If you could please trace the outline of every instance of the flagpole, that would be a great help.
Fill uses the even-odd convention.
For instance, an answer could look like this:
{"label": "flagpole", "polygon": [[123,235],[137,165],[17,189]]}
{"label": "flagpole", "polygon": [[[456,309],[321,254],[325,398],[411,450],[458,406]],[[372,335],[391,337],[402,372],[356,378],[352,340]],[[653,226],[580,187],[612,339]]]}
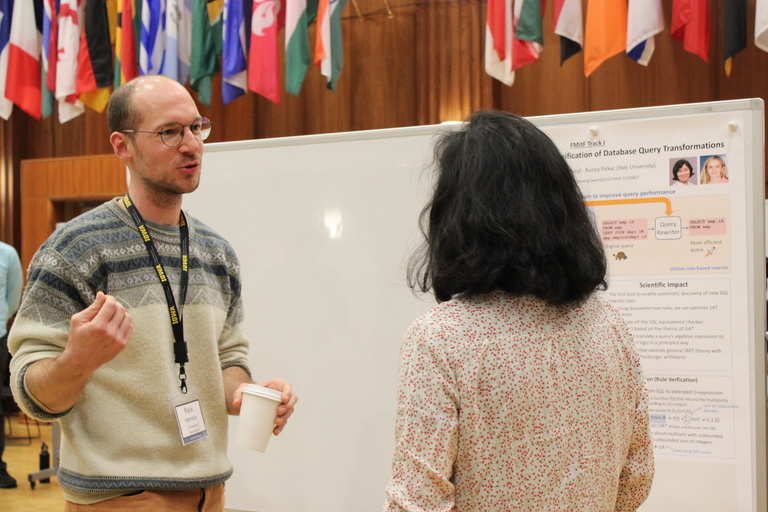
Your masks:
{"label": "flagpole", "polygon": [[358,5],[357,0],[352,0],[353,5],[357,14],[359,21],[364,21],[364,18],[362,14]]}
{"label": "flagpole", "polygon": [[383,2],[387,11],[389,20],[394,18],[394,14],[391,9],[387,0],[383,0]]}

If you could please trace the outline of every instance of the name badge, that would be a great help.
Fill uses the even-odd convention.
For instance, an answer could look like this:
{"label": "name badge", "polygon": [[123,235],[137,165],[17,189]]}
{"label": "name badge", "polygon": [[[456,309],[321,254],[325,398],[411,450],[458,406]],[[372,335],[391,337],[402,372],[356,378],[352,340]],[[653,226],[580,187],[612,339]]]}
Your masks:
{"label": "name badge", "polygon": [[183,445],[187,445],[204,438],[208,435],[203,416],[199,400],[195,400],[190,402],[176,406],[175,411],[180,434]]}

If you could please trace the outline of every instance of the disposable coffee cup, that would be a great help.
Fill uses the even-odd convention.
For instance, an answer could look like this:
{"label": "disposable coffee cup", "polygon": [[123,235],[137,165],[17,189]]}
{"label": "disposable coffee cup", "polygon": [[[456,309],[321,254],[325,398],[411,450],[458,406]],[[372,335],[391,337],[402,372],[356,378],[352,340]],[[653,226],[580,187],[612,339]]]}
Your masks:
{"label": "disposable coffee cup", "polygon": [[281,392],[279,391],[249,383],[243,390],[242,400],[236,442],[237,446],[263,453],[266,449],[275,425],[274,421],[277,415],[277,409],[281,402]]}

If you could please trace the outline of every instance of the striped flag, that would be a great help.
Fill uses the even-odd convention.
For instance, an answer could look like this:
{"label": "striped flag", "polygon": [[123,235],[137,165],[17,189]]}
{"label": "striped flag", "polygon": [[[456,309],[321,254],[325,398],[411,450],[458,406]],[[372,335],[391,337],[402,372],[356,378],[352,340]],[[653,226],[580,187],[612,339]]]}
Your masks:
{"label": "striped flag", "polygon": [[136,53],[136,40],[133,22],[133,0],[118,0],[117,11],[117,21],[115,41],[115,88],[131,80],[139,75],[138,65]]}
{"label": "striped flag", "polygon": [[243,5],[243,0],[226,0],[224,5],[223,18],[222,74],[222,96],[225,104],[245,94],[247,85],[246,43],[245,36],[245,19]]}
{"label": "striped flag", "polygon": [[560,61],[561,65],[569,58],[582,50],[584,39],[584,34],[582,8],[581,0],[554,0],[553,29],[554,33],[560,36]]}
{"label": "striped flag", "polygon": [[179,26],[181,21],[182,11],[182,0],[167,0],[165,15],[165,43],[164,41],[165,51],[162,69],[162,74],[179,82],[179,65],[178,50]]}
{"label": "striped flag", "polygon": [[755,45],[760,49],[768,52],[768,0],[756,0],[755,23],[754,34]]}
{"label": "striped flag", "polygon": [[330,56],[324,60],[324,64],[321,67],[323,75],[327,77],[327,89],[334,91],[343,66],[343,44],[341,20],[341,16],[347,0],[331,0],[330,31]]}
{"label": "striped flag", "polygon": [[141,75],[162,74],[162,69],[165,47],[165,30],[166,4],[165,0],[142,0],[141,15],[140,47],[139,52],[139,70]]}
{"label": "striped flag", "polygon": [[248,66],[248,88],[276,104],[280,103],[281,95],[280,86],[278,34],[280,29],[285,23],[285,12],[281,7],[281,2],[273,0],[253,0],[253,5],[250,35],[250,50]]}
{"label": "striped flag", "polygon": [[671,20],[671,34],[673,38],[682,41],[685,50],[698,56],[707,63],[711,39],[710,11],[709,0],[673,0]]}
{"label": "striped flag", "polygon": [[730,76],[733,58],[738,53],[746,48],[747,38],[747,12],[748,4],[747,0],[725,0],[723,6],[724,28],[724,41],[723,50],[724,64],[726,76]]}
{"label": "striped flag", "polygon": [[627,37],[626,52],[628,56],[643,66],[647,66],[655,49],[655,43],[654,36],[664,30],[661,0],[629,0],[628,5]]}
{"label": "striped flag", "polygon": [[584,55],[585,76],[589,76],[604,62],[611,57],[625,50],[627,38],[627,5],[626,1],[606,0],[589,0],[587,8]]}
{"label": "striped flag", "polygon": [[110,31],[106,0],[88,0],[85,6],[84,21],[80,36],[80,44],[77,69],[76,88],[80,100],[86,105],[98,112],[103,112],[106,107],[110,94],[110,87],[114,74],[112,66],[112,55],[110,39]]}
{"label": "striped flag", "polygon": [[0,117],[6,120],[9,119],[13,109],[13,103],[5,97],[5,90],[7,77],[8,61],[9,45],[11,26],[13,11],[13,0],[0,0]]}
{"label": "striped flag", "polygon": [[162,70],[162,74],[171,78],[182,84],[186,83],[189,77],[191,46],[192,4],[192,0],[167,0],[166,9],[165,54]]}
{"label": "striped flag", "polygon": [[543,0],[515,0],[514,11],[514,35],[512,52],[513,58],[512,70],[516,70],[526,65],[533,63],[538,60],[543,47],[543,33],[542,24]]}
{"label": "striped flag", "polygon": [[330,54],[330,0],[318,0],[318,10],[316,20],[316,26],[315,49],[314,64],[318,67],[320,67],[322,60],[326,58],[326,52],[325,45],[327,44],[329,48],[328,51]]}
{"label": "striped flag", "polygon": [[286,0],[285,43],[286,91],[293,95],[298,95],[302,86],[308,68],[311,61],[308,31],[309,23],[316,17],[318,6],[318,0]]}
{"label": "striped flag", "polygon": [[42,118],[41,74],[42,12],[42,3],[27,0],[14,2],[10,32],[8,58],[8,69],[14,71],[6,76],[5,97],[37,120]]}
{"label": "striped flag", "polygon": [[514,72],[512,68],[512,42],[513,18],[511,1],[499,0],[488,0],[486,18],[485,63],[485,70],[487,74],[508,86],[514,84]]}
{"label": "striped flag", "polygon": [[343,65],[343,52],[341,18],[341,13],[347,0],[320,0],[318,7],[315,52],[315,64],[320,67],[321,74],[327,78],[327,89],[334,90]]}

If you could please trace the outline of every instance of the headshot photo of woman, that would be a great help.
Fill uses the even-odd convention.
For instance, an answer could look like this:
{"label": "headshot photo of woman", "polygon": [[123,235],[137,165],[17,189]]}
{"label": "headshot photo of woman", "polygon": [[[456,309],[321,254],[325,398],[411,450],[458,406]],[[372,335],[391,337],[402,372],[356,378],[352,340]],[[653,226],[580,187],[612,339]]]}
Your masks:
{"label": "headshot photo of woman", "polygon": [[476,512],[507,511],[634,512],[650,493],[654,467],[645,381],[632,335],[618,310],[605,300],[607,263],[600,235],[571,170],[553,141],[531,122],[507,112],[478,111],[461,129],[441,135],[435,145],[435,187],[419,221],[425,241],[408,266],[408,283],[415,291],[432,293],[438,304],[411,325],[401,342],[392,470],[383,510],[387,512]]}
{"label": "headshot photo of woman", "polygon": [[672,186],[680,186],[695,185],[695,177],[693,167],[689,160],[685,159],[679,159],[674,164],[672,168]]}
{"label": "headshot photo of woman", "polygon": [[714,155],[707,158],[701,166],[701,175],[700,184],[721,184],[729,182],[727,169],[725,161],[721,156]]}

